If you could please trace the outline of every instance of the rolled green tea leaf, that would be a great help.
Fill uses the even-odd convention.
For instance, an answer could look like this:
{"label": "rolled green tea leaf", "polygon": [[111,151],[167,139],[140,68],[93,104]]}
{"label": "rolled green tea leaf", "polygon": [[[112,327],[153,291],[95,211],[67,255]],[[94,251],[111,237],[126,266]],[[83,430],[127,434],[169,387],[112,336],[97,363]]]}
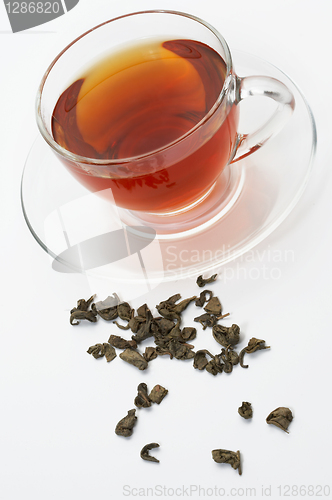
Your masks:
{"label": "rolled green tea leaf", "polygon": [[248,368],[248,365],[244,365],[243,362],[243,358],[245,353],[251,354],[252,353],[256,352],[257,350],[261,350],[270,348],[270,346],[265,346],[265,341],[260,339],[255,338],[251,338],[249,341],[247,346],[240,352],[239,356],[239,360],[240,366],[244,368]]}
{"label": "rolled green tea leaf", "polygon": [[205,279],[204,279],[202,275],[201,275],[197,278],[196,282],[199,287],[204,287],[206,284],[214,282],[217,278],[217,274],[215,274],[210,277]]}
{"label": "rolled green tea leaf", "polygon": [[222,307],[220,301],[218,297],[212,297],[208,302],[204,309],[207,313],[212,314],[217,316],[222,314],[221,313]]}
{"label": "rolled green tea leaf", "polygon": [[105,353],[104,354],[103,344],[99,344],[101,343],[94,345],[89,347],[89,348],[87,351],[88,354],[90,354],[96,359],[103,357]]}
{"label": "rolled green tea leaf", "polygon": [[203,330],[204,330],[208,327],[213,327],[217,322],[218,321],[216,316],[208,313],[206,313],[194,318],[195,323],[196,322],[198,322],[203,326]]}
{"label": "rolled green tea leaf", "polygon": [[[201,292],[199,298],[198,297],[195,301],[195,305],[198,307],[203,307],[205,303],[211,299],[213,295],[213,292],[209,290],[205,290]],[[208,299],[207,297],[208,295]]]}
{"label": "rolled green tea leaf", "polygon": [[145,408],[150,407],[152,403],[151,400],[148,395],[147,389],[147,385],[144,383],[140,383],[137,389],[138,393],[134,401],[134,404],[139,408]]}
{"label": "rolled green tea leaf", "polygon": [[136,367],[140,370],[144,370],[148,368],[148,363],[144,357],[137,351],[133,349],[128,348],[119,355],[119,357],[123,360]]}
{"label": "rolled green tea leaf", "polygon": [[97,309],[97,312],[99,316],[103,319],[107,321],[111,321],[116,319],[118,317],[118,313],[117,306],[113,306],[103,309]]}
{"label": "rolled green tea leaf", "polygon": [[242,402],[242,405],[238,408],[238,412],[242,418],[243,417],[245,419],[251,419],[253,414],[252,407],[250,402]]}
{"label": "rolled green tea leaf", "polygon": [[230,327],[219,325],[214,325],[212,331],[213,336],[216,341],[224,347],[228,347],[230,345],[234,346],[239,342],[240,336],[240,329],[238,325],[234,324]]}
{"label": "rolled green tea leaf", "polygon": [[149,461],[159,463],[159,460],[149,454],[149,451],[160,446],[158,443],[149,443],[143,447],[140,453],[141,459]]}
{"label": "rolled green tea leaf", "polygon": [[89,310],[89,308],[94,299],[95,295],[92,295],[87,301],[84,299],[79,299],[77,302],[77,307],[74,307],[70,312],[70,324],[75,326],[81,322],[77,320],[87,320],[91,322],[97,322],[97,312],[95,308]]}
{"label": "rolled green tea leaf", "polygon": [[149,395],[150,402],[151,401],[159,405],[164,398],[168,393],[168,390],[163,387],[160,385],[155,385],[151,391]]}
{"label": "rolled green tea leaf", "polygon": [[293,417],[292,413],[290,409],[285,407],[279,407],[270,413],[266,419],[267,424],[272,424],[278,427],[284,431],[288,433],[289,433],[288,428],[293,419]]}
{"label": "rolled green tea leaf", "polygon": [[137,418],[135,415],[136,410],[135,409],[131,409],[130,411],[129,409],[127,416],[120,420],[116,426],[115,431],[116,434],[120,436],[127,437],[131,436],[133,432],[133,428],[136,424]]}
{"label": "rolled green tea leaf", "polygon": [[118,315],[120,318],[121,319],[129,322],[129,321],[131,318],[134,311],[127,302],[123,302],[118,305],[117,308]]}
{"label": "rolled green tea leaf", "polygon": [[219,373],[221,373],[224,371],[225,365],[226,364],[221,363],[219,355],[214,355],[212,359],[210,360],[206,366],[206,371],[215,376]]}
{"label": "rolled green tea leaf", "polygon": [[184,327],[181,331],[180,336],[181,340],[186,342],[187,341],[191,341],[195,339],[196,337],[197,332],[196,328],[192,327]]}
{"label": "rolled green tea leaf", "polygon": [[208,350],[204,349],[200,350],[195,353],[194,361],[193,365],[195,369],[201,370],[205,369],[209,362],[205,355],[207,355],[211,358],[213,358],[213,356]]}
{"label": "rolled green tea leaf", "polygon": [[133,340],[127,340],[122,338],[122,337],[115,335],[111,334],[108,340],[108,342],[110,345],[119,349],[135,348],[137,347],[137,343]]}
{"label": "rolled green tea leaf", "polygon": [[158,356],[158,355],[157,351],[155,347],[146,347],[145,351],[143,354],[144,359],[149,362],[150,361],[157,358]]}
{"label": "rolled green tea leaf", "polygon": [[221,449],[217,449],[212,451],[212,456],[214,461],[218,463],[223,463],[231,465],[233,469],[238,470],[240,476],[242,474],[241,463],[240,451],[235,452],[227,450]]}

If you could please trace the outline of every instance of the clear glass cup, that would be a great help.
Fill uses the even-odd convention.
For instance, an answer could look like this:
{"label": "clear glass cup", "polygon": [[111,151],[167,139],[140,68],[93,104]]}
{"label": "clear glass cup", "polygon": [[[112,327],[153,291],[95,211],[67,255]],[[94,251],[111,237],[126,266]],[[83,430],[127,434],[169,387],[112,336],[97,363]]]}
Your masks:
{"label": "clear glass cup", "polygon": [[[48,68],[41,82],[37,97],[37,121],[40,133],[61,161],[76,179],[91,191],[108,198],[119,207],[134,213],[139,221],[166,227],[170,220],[174,231],[174,221],[179,214],[179,232],[182,223],[195,210],[194,226],[209,219],[209,199],[227,199],[227,183],[218,183],[226,167],[258,150],[264,143],[281,129],[292,114],[295,104],[293,95],[285,85],[276,79],[266,76],[238,77],[234,71],[230,50],[224,38],[209,24],[194,16],[180,12],[155,10],[133,13],[110,20],[88,31],[75,40],[58,55]],[[142,39],[163,41],[192,40],[212,49],[224,60],[224,79],[212,104],[202,118],[185,133],[163,145],[141,154],[118,158],[106,158],[82,156],[62,147],[54,139],[52,129],[53,112],[60,95],[86,70],[107,54],[115,53],[122,47],[136,44]],[[239,102],[251,96],[265,96],[277,102],[276,110],[263,126],[249,134],[242,134],[238,131],[239,113]]]}

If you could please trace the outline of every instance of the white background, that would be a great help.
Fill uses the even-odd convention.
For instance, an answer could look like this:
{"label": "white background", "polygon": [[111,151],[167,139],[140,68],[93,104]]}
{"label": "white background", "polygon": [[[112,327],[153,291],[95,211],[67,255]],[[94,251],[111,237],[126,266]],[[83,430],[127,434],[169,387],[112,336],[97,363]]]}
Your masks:
{"label": "white background", "polygon": [[[0,94],[1,242],[0,451],[0,498],[5,500],[22,499],[119,499],[129,492],[134,496],[176,497],[181,494],[210,495],[216,486],[220,494],[246,497],[262,496],[262,490],[276,498],[286,493],[296,497],[296,486],[305,485],[301,492],[325,494],[317,487],[329,485],[332,496],[330,403],[331,297],[331,119],[331,8],[328,0],[250,0],[227,0],[128,1],[81,0],[73,10],[53,22],[21,33],[12,34],[3,4],[0,5],[1,89]],[[41,76],[52,59],[70,40],[94,25],[124,13],[152,8],[174,9],[194,14],[213,24],[224,36],[232,49],[244,49],[271,62],[289,75],[306,96],[315,117],[318,131],[318,148],[313,171],[304,195],[283,224],[251,252],[251,258],[230,265],[234,270],[239,263],[245,272],[234,279],[215,283],[212,288],[243,332],[243,347],[252,336],[265,339],[272,349],[250,357],[248,370],[237,369],[230,375],[213,376],[192,369],[191,363],[159,358],[143,373],[117,359],[110,364],[87,355],[85,350],[92,344],[106,341],[110,332],[117,333],[108,323],[83,324],[76,328],[69,325],[69,311],[80,297],[87,297],[89,289],[83,276],[60,275],[52,271],[48,257],[32,237],[25,223],[20,206],[20,181],[25,160],[37,133],[34,115],[34,99]],[[133,405],[137,384],[144,381],[151,389],[157,382],[170,390],[162,405],[138,411],[138,422],[131,439],[115,436],[115,425]],[[135,308],[146,301],[151,307],[179,290],[184,298],[198,292],[194,280],[182,280],[175,283],[161,284],[151,293],[132,302]],[[240,449],[243,456],[243,474],[241,478],[231,467],[215,464],[210,457],[213,448]],[[278,406],[290,406],[294,415],[289,435],[264,422],[268,413]],[[161,464],[146,463],[139,458],[140,447],[152,441],[160,442],[160,449],[154,452]],[[242,401],[252,401],[255,417],[249,423],[238,416],[237,409]],[[196,348],[216,348],[208,332],[199,331]],[[186,324],[192,324],[192,313],[187,312]],[[272,260],[276,254],[284,256],[279,263]],[[266,266],[267,274],[253,272]],[[271,271],[278,267],[278,280]]]}

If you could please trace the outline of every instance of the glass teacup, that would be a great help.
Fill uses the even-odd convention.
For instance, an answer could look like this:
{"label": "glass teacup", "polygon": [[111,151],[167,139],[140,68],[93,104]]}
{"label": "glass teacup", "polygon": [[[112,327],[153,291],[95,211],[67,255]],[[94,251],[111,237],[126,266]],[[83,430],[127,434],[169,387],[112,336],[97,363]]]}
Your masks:
{"label": "glass teacup", "polygon": [[[138,220],[166,228],[170,221],[174,233],[174,221],[179,220],[178,231],[182,232],[182,222],[190,218],[194,210],[193,225],[198,226],[209,218],[209,197],[222,198],[218,181],[227,166],[253,153],[282,128],[294,109],[294,97],[283,83],[266,76],[238,77],[234,71],[230,50],[225,40],[211,25],[192,15],[171,11],[146,11],[129,14],[106,22],[88,31],[75,40],[60,53],[47,70],[40,85],[37,98],[37,122],[42,136],[76,179],[91,191],[107,197],[118,207],[126,209],[137,215]],[[240,101],[251,96],[265,96],[277,102],[277,109],[263,126],[249,134],[240,134],[238,130]]]}

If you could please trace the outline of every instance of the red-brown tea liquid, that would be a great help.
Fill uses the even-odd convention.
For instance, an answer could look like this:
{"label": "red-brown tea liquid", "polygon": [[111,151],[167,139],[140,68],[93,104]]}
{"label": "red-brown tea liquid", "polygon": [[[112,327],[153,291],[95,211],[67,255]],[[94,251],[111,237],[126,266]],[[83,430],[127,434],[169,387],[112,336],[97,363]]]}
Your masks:
{"label": "red-brown tea liquid", "polygon": [[[134,47],[112,55],[96,64],[63,92],[54,109],[52,120],[52,130],[56,142],[73,153],[92,159],[133,159],[116,165],[94,166],[66,163],[73,175],[90,190],[94,192],[111,188],[116,205],[129,209],[154,212],[172,211],[193,203],[213,185],[230,156],[234,146],[238,116],[237,106],[232,106],[226,118],[217,125],[214,119],[215,134],[211,137],[210,120],[186,138],[155,156],[148,154],[176,141],[199,123],[215,103],[223,86],[226,69],[225,63],[218,53],[203,43],[190,40],[173,40],[165,42],[152,41],[139,44]],[[148,155],[138,161],[132,157]]]}

